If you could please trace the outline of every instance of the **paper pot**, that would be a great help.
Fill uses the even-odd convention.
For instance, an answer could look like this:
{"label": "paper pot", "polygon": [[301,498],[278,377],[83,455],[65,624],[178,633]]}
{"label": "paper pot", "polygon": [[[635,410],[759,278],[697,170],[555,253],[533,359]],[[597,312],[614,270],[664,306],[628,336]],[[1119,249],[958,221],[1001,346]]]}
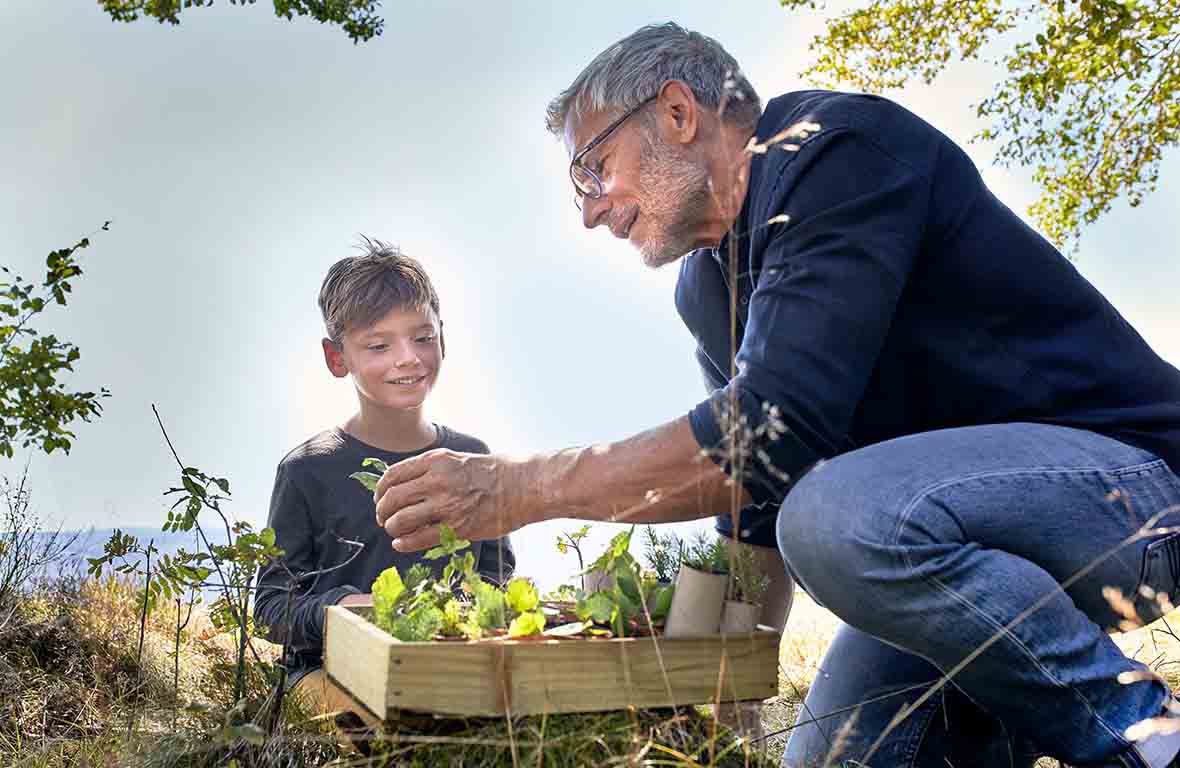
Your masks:
{"label": "paper pot", "polygon": [[669,638],[703,636],[718,634],[721,614],[728,578],[726,574],[707,573],[682,565],[679,571],[676,588],[665,624],[665,636]]}
{"label": "paper pot", "polygon": [[726,600],[724,604],[721,620],[720,630],[722,634],[740,634],[753,632],[756,628],[758,619],[761,613],[761,606],[745,602]]}
{"label": "paper pot", "polygon": [[600,591],[605,591],[613,589],[615,582],[613,574],[609,574],[601,570],[595,569],[584,574],[584,593],[589,594]]}

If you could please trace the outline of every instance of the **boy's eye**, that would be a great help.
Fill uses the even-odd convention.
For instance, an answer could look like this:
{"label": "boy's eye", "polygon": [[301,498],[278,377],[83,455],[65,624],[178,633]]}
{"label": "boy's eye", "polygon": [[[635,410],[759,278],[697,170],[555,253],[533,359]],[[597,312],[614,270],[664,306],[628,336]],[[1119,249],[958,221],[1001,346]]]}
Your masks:
{"label": "boy's eye", "polygon": [[374,344],[368,346],[367,349],[371,351],[378,352],[384,351],[388,349],[388,344]]}

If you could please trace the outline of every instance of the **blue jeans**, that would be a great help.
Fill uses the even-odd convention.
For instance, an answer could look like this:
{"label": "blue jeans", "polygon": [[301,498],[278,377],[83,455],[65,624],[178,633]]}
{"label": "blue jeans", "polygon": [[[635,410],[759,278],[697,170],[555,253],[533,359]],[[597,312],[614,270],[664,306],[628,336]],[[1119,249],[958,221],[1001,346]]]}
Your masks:
{"label": "blue jeans", "polygon": [[[1147,622],[1159,616],[1159,604],[1139,592],[1143,586],[1177,599],[1180,570],[1180,533],[1157,532],[1133,538],[1151,517],[1180,503],[1180,481],[1162,460],[1142,450],[1087,431],[1039,424],[1007,424],[943,430],[899,438],[845,454],[814,468],[789,492],[778,519],[778,544],[794,578],[811,596],[845,622],[823,662],[782,760],[789,768],[822,765],[837,732],[853,711],[856,715],[836,765],[858,765],[896,714],[979,648],[991,644],[882,739],[869,764],[875,768],[953,766],[1031,766],[1033,754],[1050,755],[1070,763],[1138,767],[1144,764],[1123,734],[1128,726],[1160,713],[1169,691],[1157,681],[1118,683],[1118,674],[1145,666],[1126,658],[1106,633],[1121,620],[1102,593],[1103,586],[1118,587]],[[1163,516],[1157,526],[1180,524],[1180,512]],[[1064,583],[1087,566],[1093,569],[1061,589]]]}

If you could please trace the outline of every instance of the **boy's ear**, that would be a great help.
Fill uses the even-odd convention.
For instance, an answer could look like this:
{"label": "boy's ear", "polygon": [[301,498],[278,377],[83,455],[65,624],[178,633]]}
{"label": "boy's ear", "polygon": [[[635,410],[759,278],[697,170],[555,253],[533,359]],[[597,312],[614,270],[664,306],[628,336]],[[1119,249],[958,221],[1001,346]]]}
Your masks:
{"label": "boy's ear", "polygon": [[340,345],[328,338],[322,338],[322,347],[326,366],[332,375],[338,378],[348,377],[349,371],[344,361],[342,353],[342,349]]}

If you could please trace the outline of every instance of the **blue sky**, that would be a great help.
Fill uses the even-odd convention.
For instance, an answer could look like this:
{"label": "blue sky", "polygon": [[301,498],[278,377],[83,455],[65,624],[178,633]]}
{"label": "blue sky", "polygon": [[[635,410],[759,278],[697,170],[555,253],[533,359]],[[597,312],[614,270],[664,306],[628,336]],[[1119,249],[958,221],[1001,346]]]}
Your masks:
{"label": "blue sky", "polygon": [[[48,252],[112,220],[112,231],[96,236],[70,308],[50,324],[84,351],[73,385],[113,391],[101,421],[80,427],[70,456],[32,456],[34,498],[43,517],[71,527],[149,525],[163,520],[163,492],[177,475],[149,407],[158,404],[184,461],[232,479],[236,515],[263,524],[275,465],[290,447],[347,416],[356,403],[350,385],[331,378],[322,366],[315,296],[323,273],[364,233],[397,243],[428,266],[441,294],[449,354],[430,410],[436,419],[481,437],[495,449],[521,453],[621,437],[685,413],[703,395],[690,341],[671,304],[675,270],[647,271],[630,248],[604,231],[585,232],[572,204],[562,148],[543,131],[543,107],[598,51],[641,25],[670,18],[717,38],[734,54],[764,99],[801,86],[796,76],[808,63],[807,41],[822,28],[823,13],[789,14],[769,0],[722,12],[716,2],[485,3],[387,2],[385,35],[357,47],[337,28],[275,19],[266,1],[244,8],[223,4],[187,13],[180,27],[113,24],[93,2],[5,1],[0,8],[0,66],[6,119],[0,120],[0,249],[4,263],[35,276]],[[1174,153],[1165,163],[1160,190],[1136,210],[1122,204],[1086,234],[1077,264],[1164,357],[1180,363],[1180,323],[1171,298],[1180,279],[1175,249],[1180,163]],[[980,127],[970,106],[987,95],[994,71],[985,62],[955,66],[939,83],[890,94],[963,143]],[[559,521],[515,534],[522,572],[551,585],[570,569],[552,548]],[[998,195],[1019,212],[1036,196],[1027,174],[992,167],[990,147],[970,144],[969,151]]]}

